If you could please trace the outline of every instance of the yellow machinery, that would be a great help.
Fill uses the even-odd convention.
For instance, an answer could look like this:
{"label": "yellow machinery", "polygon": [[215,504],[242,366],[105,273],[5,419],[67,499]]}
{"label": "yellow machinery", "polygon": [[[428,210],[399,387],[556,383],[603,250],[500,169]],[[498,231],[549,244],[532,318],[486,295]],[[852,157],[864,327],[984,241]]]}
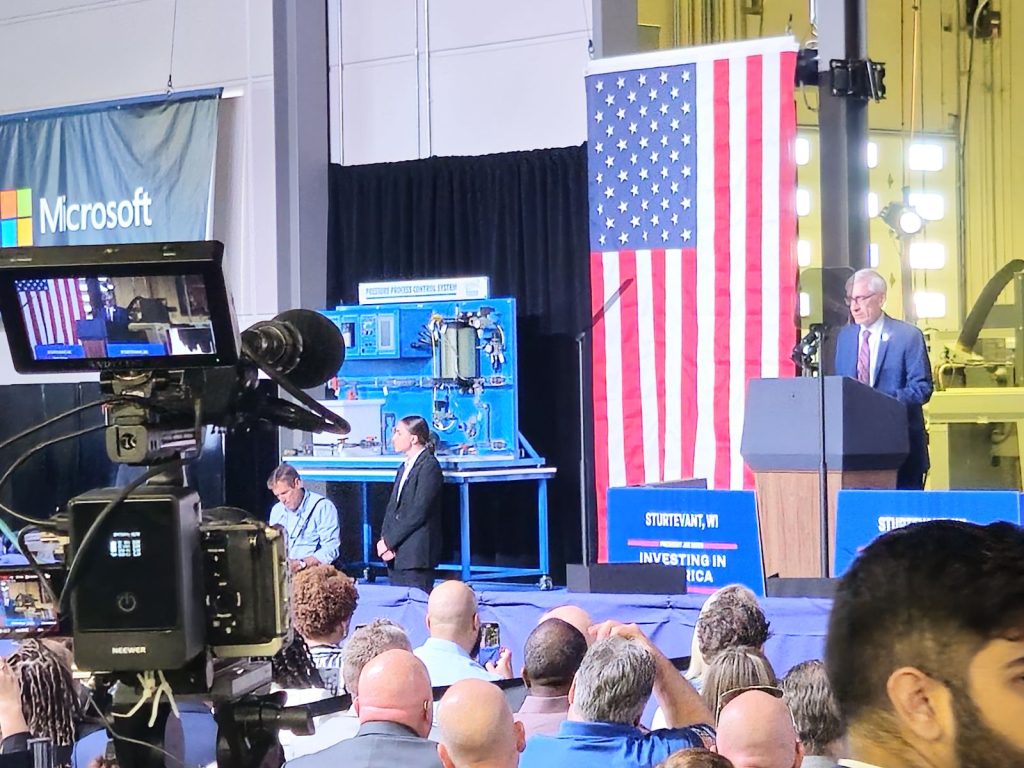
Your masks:
{"label": "yellow machinery", "polygon": [[[981,488],[1024,489],[1024,467],[1020,459],[1024,452],[1024,339],[1024,261],[1014,260],[1005,266],[989,281],[957,336],[939,331],[927,331],[934,369],[935,391],[925,410],[930,441],[931,468],[927,486],[932,489]],[[995,305],[995,299],[1012,279],[1016,300],[1013,305]]]}

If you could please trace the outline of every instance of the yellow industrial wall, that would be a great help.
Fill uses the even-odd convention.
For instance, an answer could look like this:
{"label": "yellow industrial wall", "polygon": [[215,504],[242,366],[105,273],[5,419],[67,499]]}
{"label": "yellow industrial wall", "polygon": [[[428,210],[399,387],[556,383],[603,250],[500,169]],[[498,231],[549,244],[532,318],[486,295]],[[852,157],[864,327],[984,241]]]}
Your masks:
{"label": "yellow industrial wall", "polygon": [[[925,236],[946,242],[947,262],[943,269],[925,274],[915,272],[915,289],[938,290],[950,296],[945,318],[921,323],[949,330],[956,329],[990,275],[1019,253],[1024,259],[1024,149],[1013,138],[1024,133],[1024,1],[993,0],[989,7],[1001,13],[1000,31],[996,38],[976,40],[972,54],[963,0],[868,0],[868,53],[872,59],[886,63],[887,100],[869,107],[869,127],[880,143],[879,166],[871,171],[871,185],[881,204],[898,199],[904,184],[918,190],[923,186],[949,194],[944,221],[929,224]],[[664,48],[791,32],[803,45],[812,39],[807,0],[638,0],[638,22],[649,31],[642,39],[655,39]],[[905,155],[912,131],[920,138],[937,137],[948,149],[943,173],[934,176],[907,170]],[[880,271],[899,279],[897,246],[883,223],[876,220],[871,223],[871,239],[881,246]],[[816,148],[816,93],[798,94],[798,118],[803,132]],[[800,222],[802,239],[809,239],[817,252],[820,222],[815,211]],[[800,170],[800,185],[814,190],[818,183],[816,161]],[[890,292],[890,306],[899,312],[901,287],[897,283]],[[962,185],[958,181],[960,164],[956,154],[965,131]],[[966,126],[962,122],[967,94],[968,71],[973,68]],[[842,0],[817,0],[819,8]],[[1014,63],[1012,52],[1016,46],[1023,52]],[[1008,288],[1001,300],[1013,301]]]}

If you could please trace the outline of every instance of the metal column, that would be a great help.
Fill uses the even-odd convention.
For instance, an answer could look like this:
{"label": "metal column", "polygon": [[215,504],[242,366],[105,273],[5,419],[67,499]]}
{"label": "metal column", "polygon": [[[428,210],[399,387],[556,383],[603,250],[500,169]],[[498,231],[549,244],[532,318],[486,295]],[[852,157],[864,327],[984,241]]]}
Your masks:
{"label": "metal column", "polygon": [[329,162],[328,113],[327,17],[326,3],[314,1],[273,0],[273,17],[276,185],[277,191],[278,306],[282,310],[300,307],[317,309],[325,306],[327,301],[325,280],[328,219],[328,166]]}
{"label": "metal column", "polygon": [[864,268],[869,265],[869,222],[867,213],[868,173],[866,153],[868,135],[867,124],[868,101],[831,95],[830,59],[866,59],[866,23],[865,0],[832,0],[817,4],[817,28],[819,32],[819,104],[821,196],[822,267],[841,267]]}

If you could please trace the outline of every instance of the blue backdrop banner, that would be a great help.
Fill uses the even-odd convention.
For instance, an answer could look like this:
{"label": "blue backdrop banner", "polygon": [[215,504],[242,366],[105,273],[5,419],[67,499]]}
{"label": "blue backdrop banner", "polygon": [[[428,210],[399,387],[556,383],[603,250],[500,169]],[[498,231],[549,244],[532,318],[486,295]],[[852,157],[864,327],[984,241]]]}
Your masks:
{"label": "blue backdrop banner", "polygon": [[1003,521],[1021,524],[1021,493],[1014,491],[977,490],[923,491],[841,490],[838,495],[834,571],[837,576],[846,571],[859,551],[883,533],[915,523],[939,519],[961,520],[981,524]]}
{"label": "blue backdrop banner", "polygon": [[722,586],[736,582],[744,584],[760,596],[764,596],[764,577],[754,492],[673,488],[630,487],[610,489],[608,493],[608,562],[633,562],[658,563],[686,569],[688,593],[709,594]]}
{"label": "blue backdrop banner", "polygon": [[0,247],[123,243],[207,239],[217,135],[217,120],[220,89],[6,116],[0,119]]}

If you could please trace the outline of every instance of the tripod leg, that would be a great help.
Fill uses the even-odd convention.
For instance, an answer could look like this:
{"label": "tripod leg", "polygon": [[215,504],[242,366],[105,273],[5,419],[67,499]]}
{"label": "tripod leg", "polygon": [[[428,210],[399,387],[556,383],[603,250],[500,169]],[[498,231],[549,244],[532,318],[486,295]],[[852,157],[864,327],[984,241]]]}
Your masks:
{"label": "tripod leg", "polygon": [[[130,717],[113,719],[112,724],[120,736],[131,738],[144,743],[139,744],[115,738],[115,747],[118,764],[124,768],[179,768],[183,763],[184,753],[180,721],[176,717],[170,718],[171,710],[169,704],[163,703],[159,706],[157,719],[151,728],[148,723],[151,710],[150,706],[145,706]],[[126,712],[130,707],[126,705],[115,705],[114,711]],[[170,759],[156,748],[170,752],[177,760]]]}

